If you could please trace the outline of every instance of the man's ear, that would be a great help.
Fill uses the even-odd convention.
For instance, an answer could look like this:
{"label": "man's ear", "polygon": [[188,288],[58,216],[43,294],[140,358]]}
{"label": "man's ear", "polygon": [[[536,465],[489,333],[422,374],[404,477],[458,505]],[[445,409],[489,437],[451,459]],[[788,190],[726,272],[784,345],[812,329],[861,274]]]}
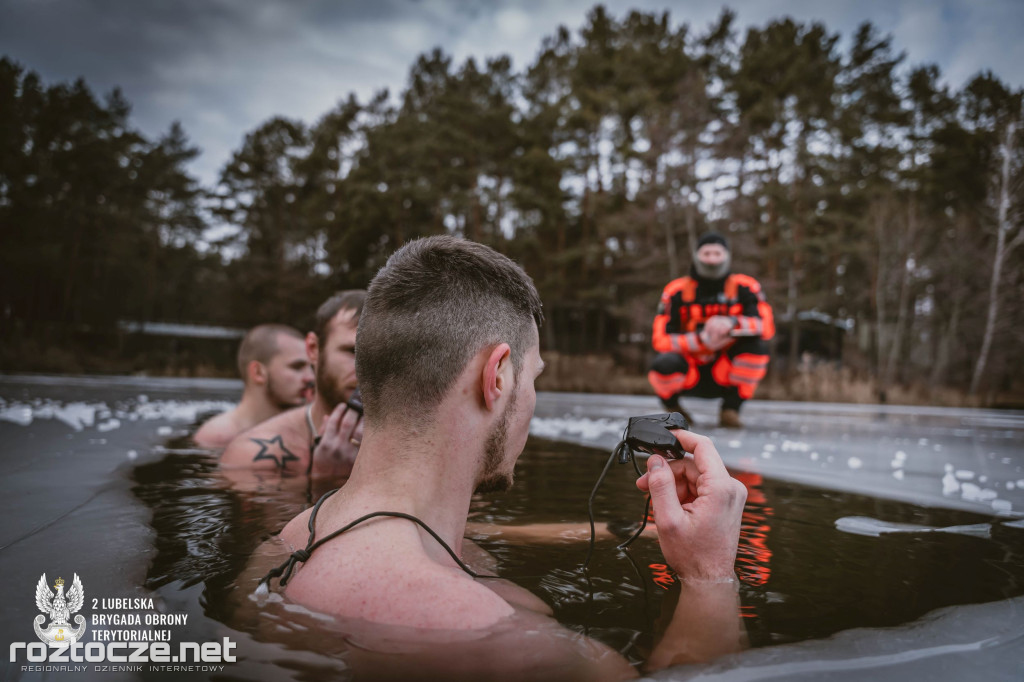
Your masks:
{"label": "man's ear", "polygon": [[268,373],[267,367],[262,363],[253,359],[247,366],[247,373],[248,383],[252,385],[257,385],[261,386],[267,383]]}
{"label": "man's ear", "polygon": [[484,366],[481,377],[484,402],[488,410],[492,410],[504,391],[510,390],[512,383],[511,356],[510,346],[506,343],[501,343],[490,352]]}
{"label": "man's ear", "polygon": [[305,343],[307,356],[315,371],[318,362],[319,344],[317,336],[315,332],[308,332],[305,338]]}

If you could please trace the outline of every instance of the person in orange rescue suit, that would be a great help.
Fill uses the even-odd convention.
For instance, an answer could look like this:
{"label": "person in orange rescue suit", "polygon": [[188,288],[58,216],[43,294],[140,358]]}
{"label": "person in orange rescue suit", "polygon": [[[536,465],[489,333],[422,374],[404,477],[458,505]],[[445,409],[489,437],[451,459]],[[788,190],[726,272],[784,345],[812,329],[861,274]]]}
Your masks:
{"label": "person in orange rescue suit", "polygon": [[760,285],[753,277],[731,272],[731,255],[726,237],[711,231],[698,240],[690,275],[673,280],[663,290],[653,325],[652,344],[657,353],[647,377],[667,410],[681,412],[692,425],[693,419],[680,403],[682,395],[709,398],[722,398],[720,426],[731,428],[743,427],[738,414],[743,402],[751,398],[766,372],[769,360],[768,341],[775,333],[772,309],[765,299]]}

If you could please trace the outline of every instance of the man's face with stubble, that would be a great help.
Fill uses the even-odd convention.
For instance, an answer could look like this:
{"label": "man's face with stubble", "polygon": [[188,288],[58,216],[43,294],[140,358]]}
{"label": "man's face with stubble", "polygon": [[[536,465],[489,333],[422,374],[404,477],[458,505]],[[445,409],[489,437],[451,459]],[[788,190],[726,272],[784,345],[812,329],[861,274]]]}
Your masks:
{"label": "man's face with stubble", "polygon": [[353,309],[341,309],[331,320],[327,326],[324,340],[317,339],[314,362],[316,373],[316,388],[318,395],[322,397],[328,412],[349,399],[357,387],[355,367],[355,345],[358,321]]}

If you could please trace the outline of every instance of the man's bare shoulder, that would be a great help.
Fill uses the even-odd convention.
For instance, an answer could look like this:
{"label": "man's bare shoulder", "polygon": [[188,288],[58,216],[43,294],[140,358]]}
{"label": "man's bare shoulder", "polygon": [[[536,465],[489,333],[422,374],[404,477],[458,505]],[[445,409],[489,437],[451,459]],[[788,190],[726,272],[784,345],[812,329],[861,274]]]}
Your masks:
{"label": "man's bare shoulder", "polygon": [[209,419],[194,433],[193,440],[198,446],[209,449],[223,449],[240,433],[235,417],[236,407]]}
{"label": "man's bare shoulder", "polygon": [[222,467],[235,468],[242,467],[298,471],[303,470],[309,455],[308,451],[310,442],[308,428],[305,423],[305,407],[298,407],[275,416],[237,435],[227,446],[220,460]]}
{"label": "man's bare shoulder", "polygon": [[[310,564],[301,568],[287,587],[287,597],[309,608],[344,618],[355,618],[386,625],[431,629],[472,630],[491,626],[514,613],[513,607],[498,595],[465,575],[455,573],[430,561],[409,561],[403,564],[396,558],[367,557],[354,566],[348,561],[339,564],[338,557],[324,552],[326,544]],[[294,519],[280,538],[295,548],[297,536],[302,534]],[[305,538],[298,545],[304,546]]]}

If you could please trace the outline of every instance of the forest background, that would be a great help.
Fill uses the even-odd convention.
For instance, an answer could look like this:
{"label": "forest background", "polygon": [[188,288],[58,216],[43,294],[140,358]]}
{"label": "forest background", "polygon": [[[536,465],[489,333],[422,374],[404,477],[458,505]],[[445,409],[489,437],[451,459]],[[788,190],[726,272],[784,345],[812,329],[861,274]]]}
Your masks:
{"label": "forest background", "polygon": [[415,237],[448,232],[486,243],[520,262],[536,282],[546,308],[541,345],[549,365],[541,389],[645,393],[651,322],[662,286],[688,271],[695,238],[708,228],[726,233],[732,244],[735,269],[760,279],[779,323],[770,374],[758,397],[947,404],[1024,405],[1024,370],[1019,331],[1024,323],[1024,137],[1023,94],[984,71],[952,91],[935,65],[911,66],[889,37],[867,22],[844,42],[824,25],[783,18],[740,32],[729,10],[703,30],[673,23],[668,13],[632,12],[617,18],[597,5],[577,32],[561,27],[543,40],[535,61],[516,72],[507,56],[456,64],[439,49],[419,56],[397,96],[383,90],[365,102],[350,94],[315,122],[274,117],[248,132],[213,186],[202,186],[186,167],[199,153],[178,123],[157,140],[145,137],[130,122],[131,105],[117,89],[99,98],[84,81],[46,84],[25,65],[0,57],[0,371],[232,375],[229,345],[140,339],[139,322],[169,322],[239,329],[270,320],[308,329],[317,305],[334,290],[365,286],[393,250]]}

